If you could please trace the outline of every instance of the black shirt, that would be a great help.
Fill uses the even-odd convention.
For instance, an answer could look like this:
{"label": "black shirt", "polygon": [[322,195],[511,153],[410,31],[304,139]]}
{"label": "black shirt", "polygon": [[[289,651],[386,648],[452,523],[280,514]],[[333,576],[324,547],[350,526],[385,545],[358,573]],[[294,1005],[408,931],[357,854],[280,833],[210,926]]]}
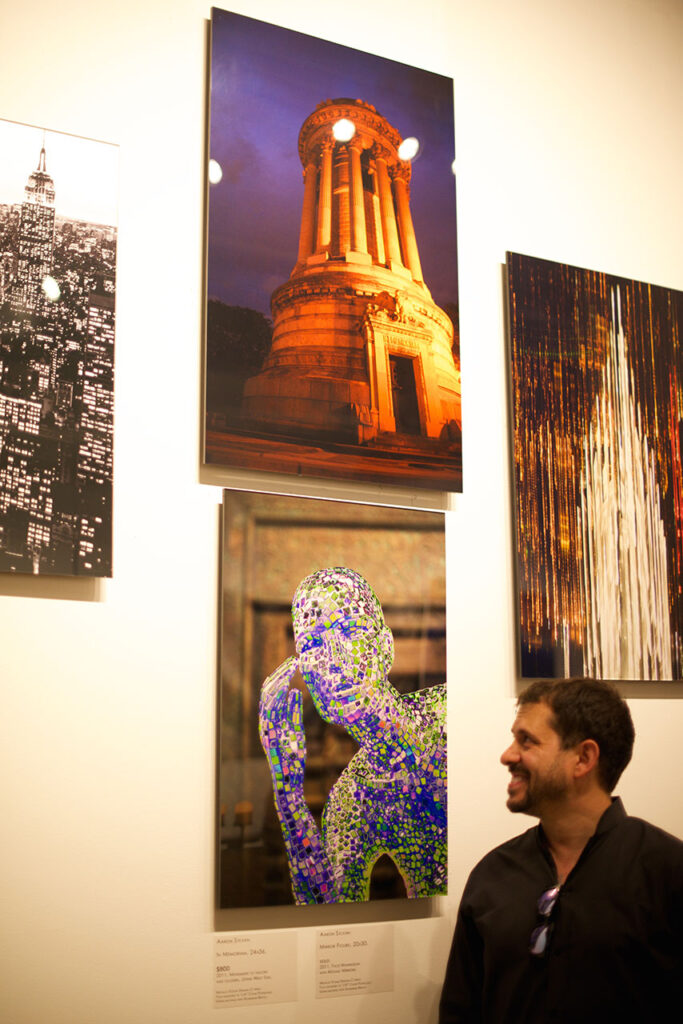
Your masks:
{"label": "black shirt", "polygon": [[539,959],[529,953],[530,936],[538,924],[537,897],[557,882],[555,867],[540,824],[490,852],[472,871],[462,897],[440,1005],[439,1024],[611,1024],[653,1024],[678,1019],[683,1003],[683,842],[640,819],[627,816],[620,800],[616,798],[600,819],[597,828],[562,887],[552,916],[553,926],[547,955]]}

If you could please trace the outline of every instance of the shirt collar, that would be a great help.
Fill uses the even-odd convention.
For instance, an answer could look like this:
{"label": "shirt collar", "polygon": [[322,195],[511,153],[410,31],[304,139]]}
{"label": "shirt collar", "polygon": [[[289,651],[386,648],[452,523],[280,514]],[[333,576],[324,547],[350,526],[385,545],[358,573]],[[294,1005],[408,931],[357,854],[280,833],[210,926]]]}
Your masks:
{"label": "shirt collar", "polygon": [[[612,797],[610,806],[605,810],[599,820],[594,833],[589,839],[583,852],[592,846],[597,837],[609,831],[618,825],[627,815],[621,798],[617,797]],[[548,859],[550,857],[547,839],[540,821],[536,827],[537,841]]]}
{"label": "shirt collar", "polygon": [[597,836],[612,829],[627,816],[622,800],[618,797],[612,797],[610,806],[604,812],[599,821],[593,836]]}

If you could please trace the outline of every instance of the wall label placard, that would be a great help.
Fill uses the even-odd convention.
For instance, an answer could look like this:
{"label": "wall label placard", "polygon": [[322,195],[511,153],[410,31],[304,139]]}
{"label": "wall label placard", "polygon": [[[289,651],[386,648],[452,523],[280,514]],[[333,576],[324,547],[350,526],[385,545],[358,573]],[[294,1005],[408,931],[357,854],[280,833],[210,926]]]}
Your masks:
{"label": "wall label placard", "polygon": [[239,1005],[274,1003],[296,1001],[297,995],[297,944],[290,932],[267,931],[248,933],[222,933],[216,935],[214,953],[214,982],[215,1008],[222,1008]]}
{"label": "wall label placard", "polygon": [[394,958],[393,925],[386,924],[363,927],[332,927],[318,930],[316,938],[316,997],[321,998],[389,992],[394,990]]}

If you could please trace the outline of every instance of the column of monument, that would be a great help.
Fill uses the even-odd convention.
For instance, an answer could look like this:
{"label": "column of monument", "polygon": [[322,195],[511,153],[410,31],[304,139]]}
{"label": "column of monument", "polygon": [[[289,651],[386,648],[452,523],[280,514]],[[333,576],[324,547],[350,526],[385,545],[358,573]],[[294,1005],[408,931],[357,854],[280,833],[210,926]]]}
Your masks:
{"label": "column of monument", "polygon": [[408,181],[401,173],[394,175],[394,189],[400,235],[405,261],[415,281],[422,282],[423,278],[415,234],[409,206]]}
{"label": "column of monument", "polygon": [[297,262],[302,263],[313,253],[315,240],[316,204],[317,178],[318,174],[316,162],[312,160],[307,164],[304,174],[304,195]]}
{"label": "column of monument", "polygon": [[316,251],[320,253],[328,250],[331,242],[332,207],[332,146],[331,142],[325,142],[322,147],[321,154],[321,169],[318,208],[318,224],[316,244]]}
{"label": "column of monument", "polygon": [[372,178],[371,211],[372,209],[372,228],[377,261],[380,265],[384,265],[387,259],[385,249],[383,228],[381,216],[379,188],[378,176],[376,171],[376,167],[372,166],[373,173]]}
{"label": "column of monument", "polygon": [[377,170],[382,228],[385,252],[389,264],[402,264],[396,221],[394,205],[389,174],[386,161],[383,156],[377,156],[375,161]]}
{"label": "column of monument", "polygon": [[349,210],[351,229],[351,248],[356,252],[367,253],[368,252],[361,160],[362,143],[359,139],[348,143],[349,175]]}
{"label": "column of monument", "polygon": [[352,248],[352,222],[350,172],[348,152],[346,146],[336,146],[334,151],[333,168],[333,190],[332,194],[333,212],[333,237],[331,255],[343,258]]}

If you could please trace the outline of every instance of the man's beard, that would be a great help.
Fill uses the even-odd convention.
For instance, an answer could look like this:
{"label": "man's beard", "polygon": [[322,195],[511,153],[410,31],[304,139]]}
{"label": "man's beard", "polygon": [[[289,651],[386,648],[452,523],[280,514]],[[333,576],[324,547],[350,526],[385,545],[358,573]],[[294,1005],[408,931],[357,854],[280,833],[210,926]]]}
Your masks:
{"label": "man's beard", "polygon": [[524,781],[522,790],[519,794],[509,795],[506,804],[508,809],[513,813],[524,813],[532,815],[538,815],[538,809],[541,804],[559,800],[566,795],[568,788],[567,782],[559,771],[555,771],[553,766],[547,772],[544,777],[531,780],[530,774],[526,772],[516,773],[522,775]]}

